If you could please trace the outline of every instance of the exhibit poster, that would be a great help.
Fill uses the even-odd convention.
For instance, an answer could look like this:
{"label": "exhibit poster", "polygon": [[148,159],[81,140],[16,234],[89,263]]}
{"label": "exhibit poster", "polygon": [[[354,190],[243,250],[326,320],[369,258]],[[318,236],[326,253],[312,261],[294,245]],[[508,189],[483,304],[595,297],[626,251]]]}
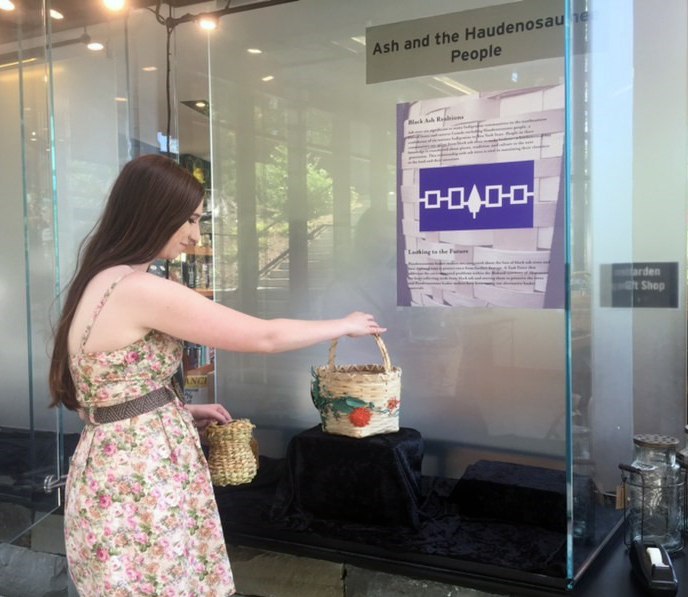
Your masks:
{"label": "exhibit poster", "polygon": [[565,121],[563,85],[557,85],[408,102],[397,105],[397,212],[398,246],[397,257],[398,305],[403,306],[543,308],[564,308],[564,217],[563,182]]}

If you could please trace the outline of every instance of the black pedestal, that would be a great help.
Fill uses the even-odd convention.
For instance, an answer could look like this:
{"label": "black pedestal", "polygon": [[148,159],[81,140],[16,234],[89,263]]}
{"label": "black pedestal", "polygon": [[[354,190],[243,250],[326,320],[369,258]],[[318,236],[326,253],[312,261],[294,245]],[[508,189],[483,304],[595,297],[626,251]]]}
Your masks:
{"label": "black pedestal", "polygon": [[497,520],[517,524],[535,525],[555,532],[566,533],[566,480],[564,471],[504,462],[481,460],[468,467],[450,496],[450,500],[456,503],[462,516],[487,520]]}
{"label": "black pedestal", "polygon": [[362,438],[353,438],[325,433],[317,426],[299,434],[291,440],[287,453],[288,476],[282,484],[272,513],[278,517],[294,513],[310,515],[317,518],[373,525],[418,527],[419,523],[419,509],[421,498],[421,467],[423,455],[423,442],[420,433],[414,429],[402,428],[397,432]]}

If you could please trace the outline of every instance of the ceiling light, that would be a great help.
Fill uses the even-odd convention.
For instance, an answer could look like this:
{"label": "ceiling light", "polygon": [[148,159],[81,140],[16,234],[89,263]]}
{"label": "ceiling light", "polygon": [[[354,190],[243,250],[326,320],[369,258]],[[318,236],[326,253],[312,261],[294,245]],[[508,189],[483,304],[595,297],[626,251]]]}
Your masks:
{"label": "ceiling light", "polygon": [[60,20],[64,19],[64,15],[58,11],[54,9],[50,9],[49,13],[52,18],[56,20]]}
{"label": "ceiling light", "polygon": [[217,18],[205,15],[207,16],[201,16],[198,20],[198,24],[201,29],[208,30],[215,30],[218,25]]}
{"label": "ceiling light", "polygon": [[118,96],[113,99],[117,102],[126,102],[129,100],[125,97]]}
{"label": "ceiling light", "polygon": [[248,53],[257,55],[258,54],[262,54],[262,50],[261,50],[257,48],[248,48],[247,51]]}
{"label": "ceiling light", "polygon": [[351,40],[364,46],[366,46],[366,40],[365,36],[354,36],[350,38],[352,39]]}
{"label": "ceiling light", "polygon": [[87,48],[92,51],[100,51],[104,49],[104,45],[102,43],[98,42],[91,42],[87,44]]}
{"label": "ceiling light", "polygon": [[269,75],[262,77],[261,81],[267,82],[271,81],[275,78],[274,77],[273,75]]}
{"label": "ceiling light", "polygon": [[479,92],[474,89],[462,84],[447,76],[434,76],[433,79],[451,88],[461,92],[465,94],[476,94]]}
{"label": "ceiling light", "polygon": [[11,11],[15,9],[15,5],[9,0],[0,0],[0,10]]}
{"label": "ceiling light", "polygon": [[119,11],[123,9],[126,3],[125,0],[103,0],[103,4],[108,10],[115,11]]}
{"label": "ceiling light", "polygon": [[155,66],[144,66],[146,67],[142,67],[142,70],[146,72],[152,72],[157,71],[157,67]]}
{"label": "ceiling light", "polygon": [[204,101],[197,101],[196,103],[195,101],[195,106],[199,108],[203,108],[207,106],[207,103]]}
{"label": "ceiling light", "polygon": [[21,61],[16,61],[0,64],[0,69],[7,68],[19,65],[20,63],[23,64],[34,62],[38,59],[34,58],[29,58]]}

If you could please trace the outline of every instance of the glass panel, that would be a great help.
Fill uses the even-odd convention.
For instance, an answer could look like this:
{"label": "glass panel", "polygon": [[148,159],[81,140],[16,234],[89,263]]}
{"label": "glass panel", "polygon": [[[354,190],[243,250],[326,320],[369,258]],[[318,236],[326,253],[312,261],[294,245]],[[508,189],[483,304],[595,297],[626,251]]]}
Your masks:
{"label": "glass panel", "polygon": [[[391,328],[386,338],[406,375],[405,422],[427,428],[428,439],[514,449],[560,459],[564,450],[564,403],[563,312],[555,310],[407,309],[396,307],[394,202],[396,162],[396,107],[397,101],[463,95],[454,88],[459,83],[472,92],[560,83],[563,79],[563,59],[461,73],[453,87],[447,77],[428,77],[365,86],[359,76],[365,65],[365,47],[351,38],[363,35],[372,12],[362,8],[341,27],[331,24],[305,40],[295,33],[283,39],[279,54],[268,40],[274,32],[261,11],[233,15],[231,27],[218,29],[211,45],[214,171],[236,173],[236,191],[217,183],[216,192],[235,196],[238,216],[239,288],[219,287],[221,300],[266,317],[302,313],[316,317],[340,315],[354,308],[372,309]],[[313,422],[314,409],[303,386],[311,367],[324,359],[322,346],[299,353],[272,357],[223,355],[223,381],[232,389],[235,376],[257,376],[249,392],[231,390],[238,407],[257,417],[260,425],[296,430]],[[264,257],[263,229],[272,228],[271,213],[290,231],[290,254],[281,265],[288,278],[261,271]],[[301,2],[290,6],[271,8],[271,22],[298,20],[300,14],[323,15],[323,21],[336,22],[337,6]],[[361,340],[342,347],[342,360],[355,349],[355,359],[377,360],[376,347]],[[449,3],[435,2],[420,8],[406,7],[403,17],[410,19],[451,9]],[[452,461],[451,447],[440,447],[447,471],[457,472],[462,464]],[[496,366],[510,385],[508,393],[497,376],[486,387],[484,374]],[[324,230],[313,239],[308,234],[325,213]],[[235,266],[218,256],[218,276]],[[373,23],[384,23],[392,17],[379,7]],[[319,67],[305,59],[317,51],[324,56]],[[250,45],[267,48],[261,56],[246,53]],[[276,234],[268,244],[277,256],[281,255]],[[347,271],[333,269],[334,258],[348,265]],[[225,218],[217,218],[216,229],[233,225]],[[535,332],[543,343],[535,346],[527,340]],[[318,207],[318,193],[335,197],[326,200]],[[290,396],[287,413],[281,396]],[[256,392],[270,394],[256,402]],[[307,260],[295,250],[318,258]],[[263,188],[271,181],[270,197]],[[266,376],[280,381],[270,386]],[[268,358],[270,373],[263,371]],[[260,80],[273,73],[274,80]]]}
{"label": "glass panel", "polygon": [[[47,409],[50,400],[47,381],[52,332],[60,307],[59,292],[68,284],[75,266],[79,244],[92,228],[101,211],[109,187],[123,163],[139,153],[160,152],[161,138],[170,130],[175,140],[178,136],[174,97],[167,112],[165,31],[148,8],[113,16],[103,9],[89,7],[63,12],[64,20],[49,19],[50,2],[23,2],[21,8],[13,13],[0,12],[0,43],[3,51],[0,67],[3,142],[1,162],[5,216],[2,221],[2,262],[3,316],[0,331],[3,342],[2,368],[5,392],[1,396],[0,506],[11,510],[11,516],[1,516],[0,541],[10,541],[59,504],[60,491],[43,492],[46,479],[60,487],[83,423],[72,411]],[[87,47],[86,42],[99,42],[100,47]],[[174,76],[169,89],[174,94]]]}
{"label": "glass panel", "polygon": [[[67,286],[73,273],[80,244],[93,227],[100,214],[110,186],[122,165],[136,154],[159,151],[158,132],[164,129],[163,105],[160,95],[157,72],[164,72],[166,66],[160,60],[160,53],[152,50],[159,43],[164,48],[165,33],[149,11],[133,11],[124,16],[85,11],[64,19],[59,31],[54,32],[52,39],[51,67],[55,140],[55,181],[58,199],[54,207],[56,219],[56,254],[58,258],[58,287],[62,290]],[[67,457],[72,453],[83,423],[74,412],[62,410]],[[103,45],[101,49],[89,49],[81,36],[88,36],[88,41]],[[84,29],[69,27],[75,22],[84,24]]]}
{"label": "glass panel", "polygon": [[44,493],[44,479],[59,477],[61,466],[58,449],[60,441],[58,413],[46,409],[48,401],[46,348],[51,336],[51,318],[56,285],[53,163],[54,136],[52,131],[49,81],[50,65],[45,47],[46,33],[42,2],[30,2],[23,5],[23,16],[3,12],[0,33],[0,103],[0,127],[3,132],[0,165],[4,216],[1,224],[0,279],[3,309],[0,327],[3,348],[0,360],[4,390],[0,396],[1,426],[0,435],[0,541],[12,541],[58,505],[59,493]]}
{"label": "glass panel", "polygon": [[[467,308],[439,290],[427,295],[425,306],[397,307],[398,233],[397,222],[398,172],[398,105],[419,101],[447,106],[459,99],[479,99],[491,93],[512,97],[529,92],[544,106],[558,94],[563,115],[564,49],[558,57],[435,75],[424,75],[365,85],[367,27],[457,12],[456,2],[376,3],[302,0],[296,3],[226,16],[210,44],[212,163],[216,211],[215,232],[226,248],[215,251],[217,301],[261,317],[337,318],[353,310],[368,310],[390,329],[383,337],[394,364],[402,368],[402,425],[421,431],[425,444],[424,475],[455,482],[471,464],[483,459],[539,467],[562,473],[562,494],[567,430],[565,309],[528,309],[500,306]],[[309,394],[311,367],[327,363],[327,345],[271,356],[218,353],[218,392],[235,416],[249,417],[256,425],[262,454],[282,459],[293,436],[320,423]],[[490,250],[535,250],[552,238],[556,210],[550,209],[541,230],[518,237],[490,238]],[[337,352],[338,363],[380,363],[381,354],[370,339],[341,340]],[[560,167],[546,175],[553,207],[562,184]],[[470,8],[488,8],[501,2],[473,2]]]}
{"label": "glass panel", "polygon": [[[588,53],[578,53],[570,45],[570,125],[568,132],[570,163],[570,299],[572,409],[571,413],[573,538],[568,565],[570,575],[580,575],[608,536],[609,526],[620,523],[624,511],[615,509],[617,488],[622,481],[618,465],[633,461],[633,434],[654,433],[675,436],[684,444],[685,400],[685,311],[682,278],[671,284],[671,271],[685,271],[686,203],[686,6],[684,2],[663,3],[661,11],[650,0],[637,2],[586,2],[590,16]],[[660,30],[667,33],[659,38],[651,32]]]}

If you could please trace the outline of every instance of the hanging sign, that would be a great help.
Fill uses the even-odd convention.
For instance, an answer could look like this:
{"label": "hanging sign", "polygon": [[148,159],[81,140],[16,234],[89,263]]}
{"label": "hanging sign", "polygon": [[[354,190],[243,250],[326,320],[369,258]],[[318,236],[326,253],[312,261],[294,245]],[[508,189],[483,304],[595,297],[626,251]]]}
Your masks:
{"label": "hanging sign", "polygon": [[[518,2],[371,27],[366,29],[366,62],[367,84],[419,76],[475,69],[563,56],[565,35],[565,0],[523,0]],[[579,50],[584,39],[589,15],[587,11],[574,8],[579,2],[575,2],[570,18],[573,25],[575,51]]]}
{"label": "hanging sign", "polygon": [[632,263],[622,263],[606,264],[601,266],[601,306],[645,308],[678,308],[678,262],[634,262]]}

